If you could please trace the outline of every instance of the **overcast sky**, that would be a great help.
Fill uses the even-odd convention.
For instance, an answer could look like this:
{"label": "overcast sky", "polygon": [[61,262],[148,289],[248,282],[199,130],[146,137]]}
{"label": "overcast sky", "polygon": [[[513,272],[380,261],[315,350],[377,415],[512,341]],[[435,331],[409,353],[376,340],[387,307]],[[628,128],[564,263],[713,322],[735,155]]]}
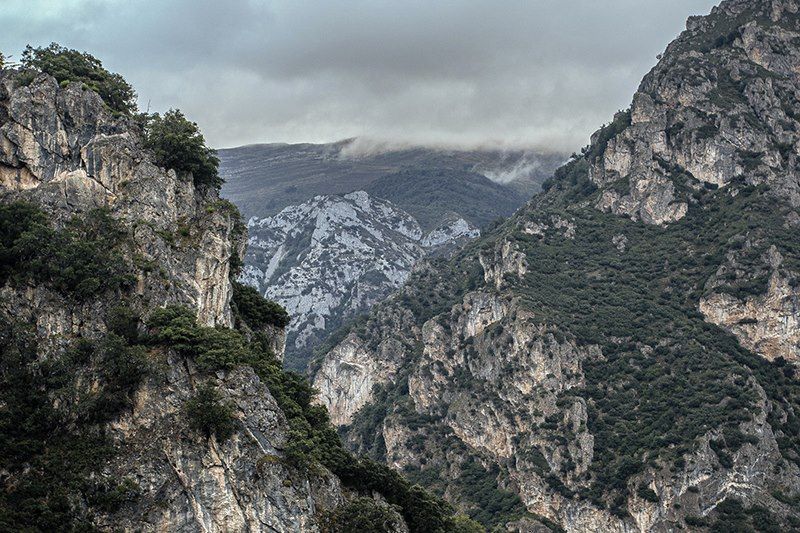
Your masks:
{"label": "overcast sky", "polygon": [[111,70],[121,73],[137,88],[141,107],[157,111],[178,107],[200,124],[212,146],[225,147],[261,142],[326,142],[354,136],[404,143],[524,146],[575,150],[587,143],[589,134],[617,110],[627,106],[642,76],[655,64],[655,57],[682,29],[690,14],[706,14],[717,1],[711,0],[346,0],[0,0],[0,50],[17,57],[26,44],[45,45],[52,41],[95,54]]}

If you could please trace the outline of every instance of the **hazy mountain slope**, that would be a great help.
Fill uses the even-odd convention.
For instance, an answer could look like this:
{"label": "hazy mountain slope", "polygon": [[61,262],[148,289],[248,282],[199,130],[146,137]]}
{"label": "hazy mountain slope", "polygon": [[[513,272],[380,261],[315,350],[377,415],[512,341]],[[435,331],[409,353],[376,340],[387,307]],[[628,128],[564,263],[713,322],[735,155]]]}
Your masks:
{"label": "hazy mountain slope", "polygon": [[450,261],[439,260],[416,272],[398,295],[375,310],[321,360],[314,381],[335,422],[343,425],[352,447],[382,459],[455,502],[486,524],[501,524],[531,513],[550,528],[570,531],[795,530],[800,527],[800,385],[797,380],[800,297],[800,121],[797,113],[800,90],[800,4],[794,0],[729,0],[707,17],[695,17],[640,85],[631,108],[595,134],[583,154],[558,171],[542,193],[501,226],[485,234]]}
{"label": "hazy mountain slope", "polygon": [[[474,181],[476,172],[508,184],[509,199],[504,205],[514,202],[516,207],[537,190],[539,186],[566,157],[562,154],[541,154],[528,152],[483,150],[461,151],[414,148],[372,152],[359,150],[359,145],[353,140],[323,145],[302,144],[298,145],[272,144],[256,145],[220,150],[221,173],[227,181],[221,194],[235,203],[246,218],[272,216],[288,205],[297,205],[317,195],[344,194],[358,190],[368,190],[373,182],[402,170],[413,172],[448,171],[452,177],[462,173],[466,181]],[[459,208],[458,213],[469,220],[482,210],[495,208],[479,196]],[[418,199],[407,204],[397,197],[393,200],[401,208],[413,214],[416,207],[420,206]],[[432,203],[424,206],[440,216],[447,216],[448,212]],[[459,185],[455,181],[444,185]]]}
{"label": "hazy mountain slope", "polygon": [[378,303],[402,285],[417,262],[427,255],[455,246],[479,235],[479,231],[460,218],[425,234],[416,220],[389,202],[372,198],[362,190],[342,196],[318,196],[300,205],[287,207],[277,215],[261,219],[254,217],[248,223],[250,238],[241,280],[286,307],[293,318],[288,328],[286,365],[303,372],[314,348],[348,319]]}
{"label": "hazy mountain slope", "polygon": [[405,170],[379,178],[370,184],[365,190],[373,196],[389,200],[414,216],[419,222],[424,230],[431,231],[446,219],[462,217],[475,226],[482,227],[497,219],[511,215],[530,196],[524,196],[510,188],[496,183],[478,173],[437,169],[421,169]]}
{"label": "hazy mountain slope", "polygon": [[[373,305],[399,287],[417,261],[430,253],[448,253],[490,222],[511,215],[530,195],[523,192],[537,190],[541,181],[564,156],[542,156],[521,152],[478,151],[464,152],[427,149],[422,148],[360,153],[356,140],[326,145],[259,145],[221,151],[222,171],[227,180],[222,192],[244,210],[250,221],[250,251],[245,255],[245,282],[288,307],[294,318],[288,329],[287,365],[302,371],[316,346],[345,321]],[[392,218],[412,217],[419,236],[411,240],[395,228],[377,237],[374,228],[386,228],[384,209],[393,211]],[[356,200],[330,196],[350,193],[364,189],[381,209],[362,209]],[[496,183],[477,171],[485,173],[510,184]],[[341,213],[359,213],[351,219]],[[391,265],[392,273],[386,276],[387,265]]]}

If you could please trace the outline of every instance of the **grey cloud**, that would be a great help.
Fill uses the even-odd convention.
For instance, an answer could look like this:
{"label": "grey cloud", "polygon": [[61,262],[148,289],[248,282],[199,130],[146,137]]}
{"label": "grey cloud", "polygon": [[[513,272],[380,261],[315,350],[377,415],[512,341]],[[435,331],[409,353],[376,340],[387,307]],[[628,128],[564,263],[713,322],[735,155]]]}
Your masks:
{"label": "grey cloud", "polygon": [[655,62],[655,57],[681,30],[688,15],[708,12],[713,0],[464,0],[458,1],[306,0],[5,0],[0,12],[0,50],[16,54],[28,43],[39,45],[53,41],[92,52],[136,85],[142,106],[157,110],[179,106],[202,126],[210,142],[219,147],[256,142],[321,142],[362,135],[389,142],[468,146],[481,144],[527,146],[573,150],[586,143],[591,132],[629,102],[639,80]]}

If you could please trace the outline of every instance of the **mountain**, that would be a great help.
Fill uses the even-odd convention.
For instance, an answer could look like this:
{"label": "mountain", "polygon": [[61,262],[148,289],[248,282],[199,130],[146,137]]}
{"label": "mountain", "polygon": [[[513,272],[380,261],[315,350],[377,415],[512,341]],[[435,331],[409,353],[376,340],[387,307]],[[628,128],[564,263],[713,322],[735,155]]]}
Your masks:
{"label": "mountain", "polygon": [[424,234],[418,221],[389,202],[373,198],[362,190],[342,196],[318,196],[300,205],[287,207],[276,216],[260,219],[253,217],[248,223],[249,240],[241,280],[286,307],[293,318],[287,330],[286,364],[290,367],[305,371],[313,349],[347,320],[367,310],[396,290],[404,283],[415,264],[428,254],[443,253],[480,234],[479,230],[460,218]]}
{"label": "mountain", "polygon": [[286,363],[291,369],[304,370],[315,349],[343,324],[397,290],[417,262],[429,254],[448,254],[495,220],[512,215],[565,156],[536,154],[522,151],[454,151],[420,148],[372,152],[360,150],[357,139],[326,145],[256,145],[220,151],[221,171],[228,179],[221,192],[249,216],[250,239],[241,280],[288,308],[293,317],[288,329]]}
{"label": "mountain", "polygon": [[496,220],[509,216],[519,207],[524,204],[529,195],[522,194],[509,187],[493,182],[480,173],[431,168],[404,170],[378,178],[364,190],[376,197],[388,200],[404,209],[415,217],[425,231],[431,231],[443,224],[462,218],[474,226],[481,228]]}
{"label": "mountain", "polygon": [[56,66],[57,79],[32,67],[0,70],[0,510],[0,531],[333,531],[378,528],[393,531],[471,531],[468,519],[454,517],[449,506],[380,464],[348,454],[322,408],[311,404],[313,392],[306,380],[281,368],[283,330],[289,318],[283,309],[233,280],[245,252],[246,230],[234,205],[219,198],[214,182],[215,170],[206,166],[206,182],[186,170],[159,168],[157,152],[148,147],[174,143],[168,154],[177,163],[208,156],[201,137],[179,112],[155,118],[147,126],[123,109],[113,110],[91,87],[103,87],[106,97],[132,98],[133,91],[120,76],[107,72],[94,57],[54,46],[30,52],[54,56],[40,68]]}
{"label": "mountain", "polygon": [[315,366],[314,386],[352,449],[384,462],[452,502],[484,525],[535,531],[787,531],[800,529],[800,388],[797,372],[800,348],[800,4],[794,0],[727,0],[705,17],[693,17],[642,82],[630,106],[592,136],[591,144],[543,184],[543,191],[504,223],[486,232],[450,259],[439,258],[418,266],[402,290],[351,327]]}
{"label": "mountain", "polygon": [[[389,200],[419,219],[429,231],[449,218],[453,212],[478,227],[501,216],[508,216],[525,201],[567,156],[563,154],[549,154],[515,150],[487,150],[460,151],[417,147],[374,150],[353,139],[330,144],[262,144],[219,150],[221,174],[227,179],[221,194],[236,204],[246,218],[273,216],[289,205],[298,205],[317,195],[345,194],[363,189],[376,197]],[[453,198],[466,197],[469,201],[460,205],[449,201],[440,205],[434,199],[426,201],[424,194],[436,186],[439,195],[453,194]],[[404,183],[400,190],[395,183]]]}

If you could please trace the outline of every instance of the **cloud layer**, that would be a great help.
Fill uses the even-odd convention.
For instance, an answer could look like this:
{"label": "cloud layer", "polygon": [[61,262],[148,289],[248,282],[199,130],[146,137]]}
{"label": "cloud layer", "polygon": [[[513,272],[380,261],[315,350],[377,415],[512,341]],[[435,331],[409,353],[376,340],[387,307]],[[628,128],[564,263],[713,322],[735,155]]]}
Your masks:
{"label": "cloud layer", "polygon": [[481,145],[518,146],[574,150],[587,143],[589,134],[627,104],[639,81],[655,62],[655,57],[681,30],[688,15],[707,13],[716,1],[704,0],[392,0],[4,0],[0,16],[0,51],[18,56],[25,44],[43,45],[53,41],[96,54],[112,70],[122,73],[138,88],[141,107],[157,111],[178,106],[201,125],[213,146],[224,147],[257,142],[325,142],[358,135],[390,142],[470,146]]}

